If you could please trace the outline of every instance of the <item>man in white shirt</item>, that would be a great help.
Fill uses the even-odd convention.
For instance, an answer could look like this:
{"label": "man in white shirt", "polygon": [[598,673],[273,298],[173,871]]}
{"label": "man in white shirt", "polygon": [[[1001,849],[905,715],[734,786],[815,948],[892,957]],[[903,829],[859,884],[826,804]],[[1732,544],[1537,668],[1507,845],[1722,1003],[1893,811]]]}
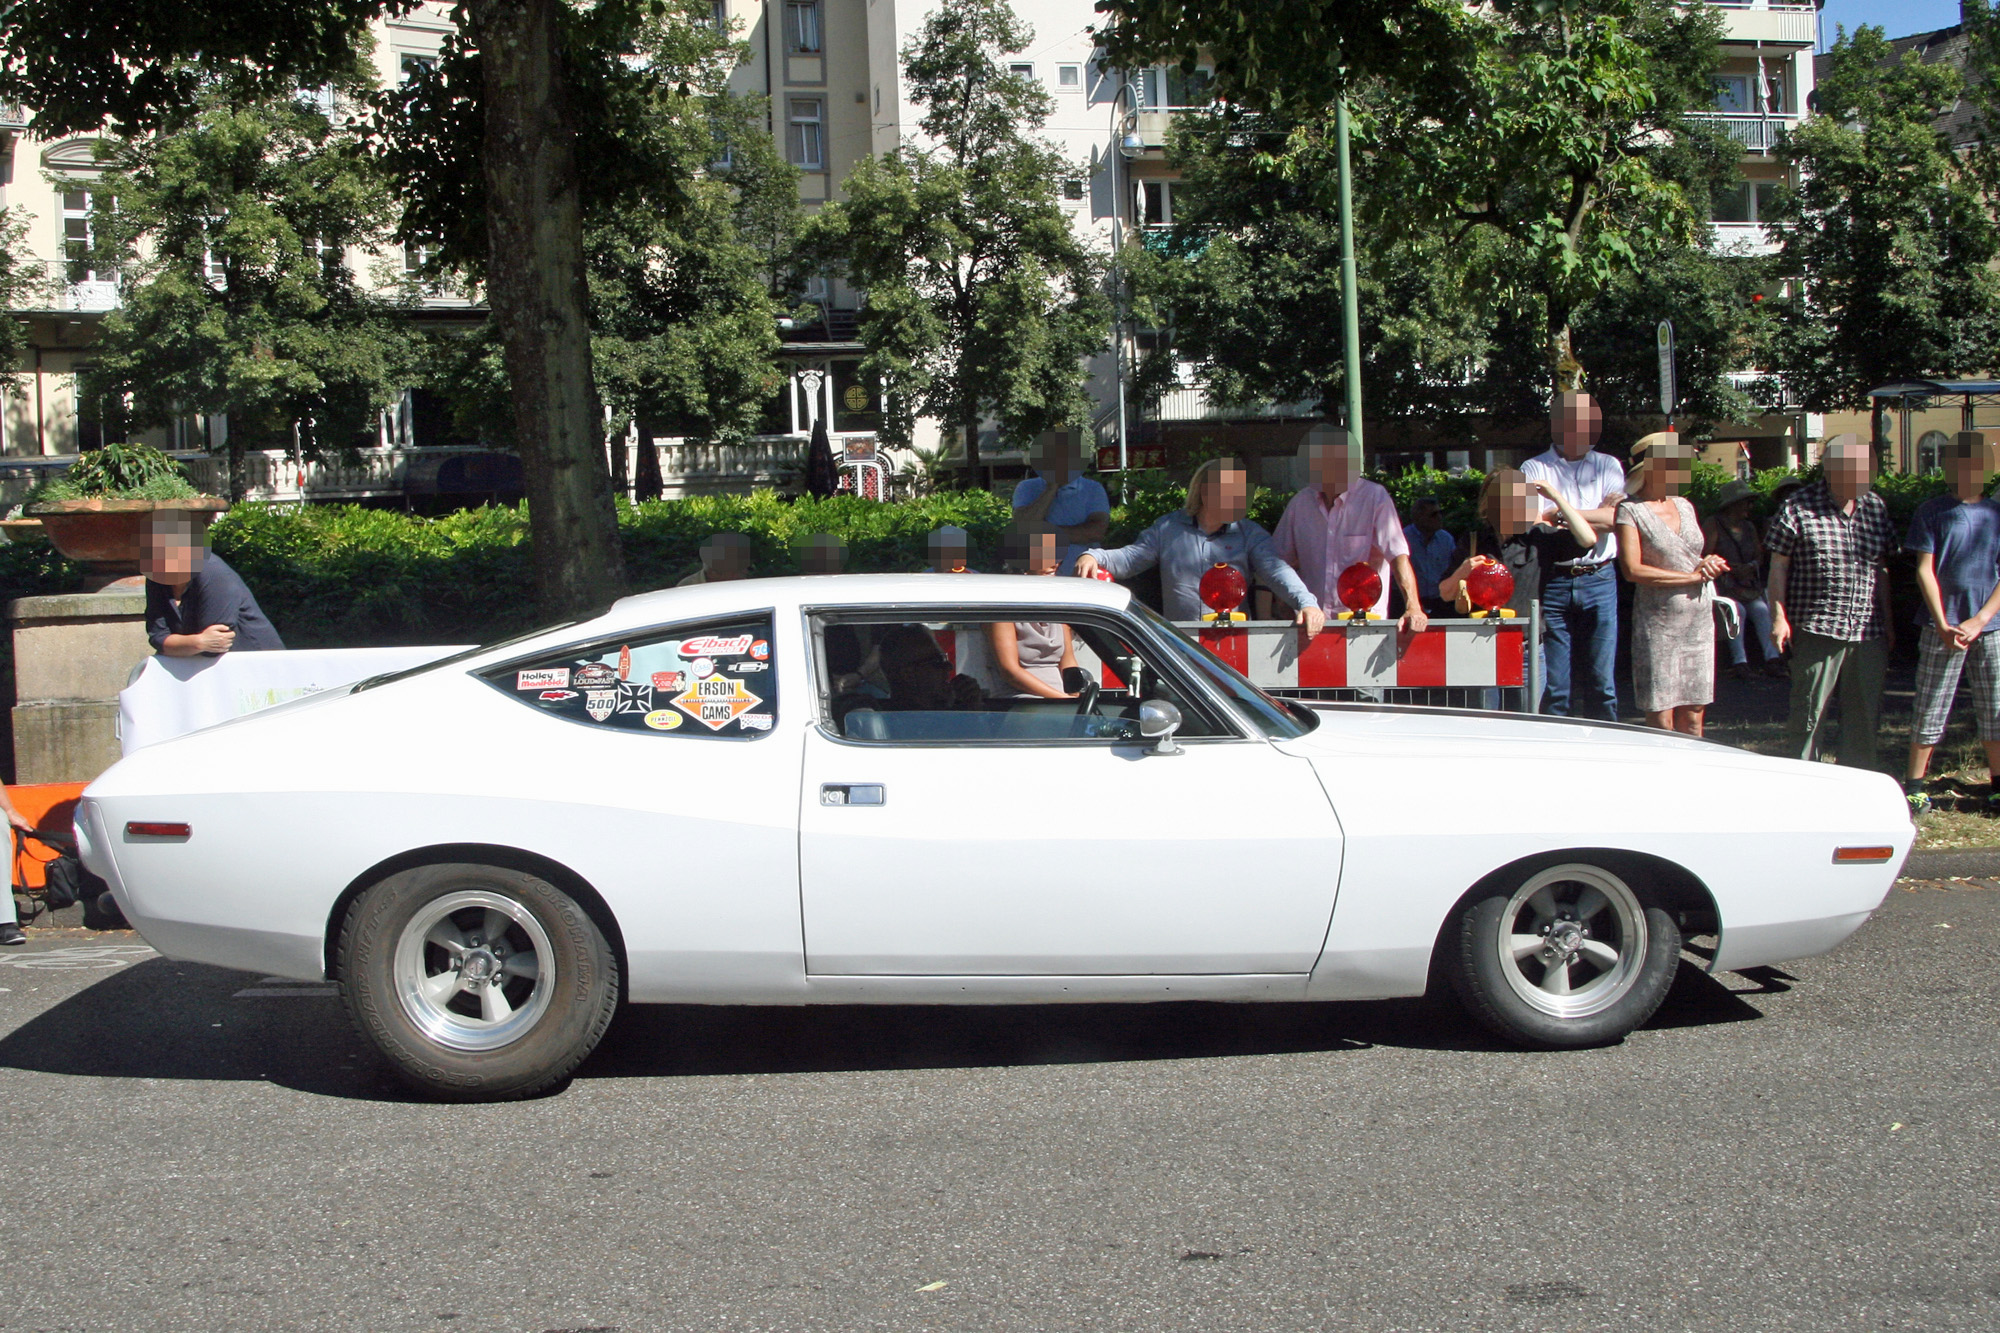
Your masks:
{"label": "man in white shirt", "polygon": [[[1617,721],[1618,713],[1614,675],[1617,637],[1617,610],[1615,510],[1624,497],[1625,469],[1615,458],[1594,449],[1601,430],[1601,413],[1587,393],[1559,394],[1550,414],[1554,447],[1521,465],[1526,478],[1554,487],[1602,536],[1589,554],[1556,565],[1546,587],[1542,608],[1545,658],[1543,711],[1555,715],[1575,715]],[[1553,506],[1546,506],[1541,521],[1555,522]]]}

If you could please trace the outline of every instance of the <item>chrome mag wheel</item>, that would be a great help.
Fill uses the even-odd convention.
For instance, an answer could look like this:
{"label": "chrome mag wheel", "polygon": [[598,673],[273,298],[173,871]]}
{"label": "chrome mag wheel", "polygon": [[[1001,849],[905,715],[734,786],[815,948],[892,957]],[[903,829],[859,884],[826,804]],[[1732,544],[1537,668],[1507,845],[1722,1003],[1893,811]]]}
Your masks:
{"label": "chrome mag wheel", "polygon": [[1621,878],[1594,866],[1573,864],[1551,867],[1532,876],[1511,895],[1501,914],[1497,942],[1501,971],[1513,993],[1533,1009],[1557,1019],[1587,1018],[1612,1008],[1632,990],[1643,969],[1648,951],[1647,915],[1637,897]]}
{"label": "chrome mag wheel", "polygon": [[399,933],[394,959],[395,994],[408,1020],[428,1039],[450,1049],[469,1052],[491,1051],[511,1044],[531,1032],[549,1007],[556,983],[556,953],[544,926],[525,905],[501,893],[462,889],[437,898],[423,906]]}

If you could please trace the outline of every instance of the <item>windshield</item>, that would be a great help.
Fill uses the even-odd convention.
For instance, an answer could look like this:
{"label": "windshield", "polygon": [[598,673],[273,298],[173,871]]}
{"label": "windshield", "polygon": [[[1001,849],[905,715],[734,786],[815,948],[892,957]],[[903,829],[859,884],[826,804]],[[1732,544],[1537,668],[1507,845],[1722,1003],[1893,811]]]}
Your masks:
{"label": "windshield", "polygon": [[1162,643],[1178,654],[1183,663],[1198,671],[1227,695],[1258,730],[1271,739],[1292,739],[1306,734],[1317,723],[1308,709],[1293,710],[1255,686],[1232,668],[1191,640],[1170,621],[1135,599],[1131,607],[1156,630]]}
{"label": "windshield", "polygon": [[364,679],[354,685],[350,694],[388,684],[465,661],[485,653],[501,649],[583,623],[581,620],[569,620],[547,625],[539,626],[530,631],[460,651],[416,666],[379,674]]}

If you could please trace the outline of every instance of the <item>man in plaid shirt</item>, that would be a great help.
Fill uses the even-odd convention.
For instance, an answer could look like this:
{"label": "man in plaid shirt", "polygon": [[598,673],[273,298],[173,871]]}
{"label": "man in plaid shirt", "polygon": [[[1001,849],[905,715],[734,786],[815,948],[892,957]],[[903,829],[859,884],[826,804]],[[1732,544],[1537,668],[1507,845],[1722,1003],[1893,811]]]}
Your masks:
{"label": "man in plaid shirt", "polygon": [[1787,744],[1802,760],[1817,758],[1819,728],[1837,685],[1841,700],[1839,762],[1849,766],[1875,768],[1880,702],[1893,635],[1885,559],[1896,543],[1885,503],[1870,489],[1872,461],[1869,449],[1856,435],[1844,434],[1828,442],[1822,454],[1822,480],[1795,493],[1779,511],[1765,537],[1771,561],[1766,594],[1773,618],[1772,639],[1781,652],[1791,645],[1793,669]]}

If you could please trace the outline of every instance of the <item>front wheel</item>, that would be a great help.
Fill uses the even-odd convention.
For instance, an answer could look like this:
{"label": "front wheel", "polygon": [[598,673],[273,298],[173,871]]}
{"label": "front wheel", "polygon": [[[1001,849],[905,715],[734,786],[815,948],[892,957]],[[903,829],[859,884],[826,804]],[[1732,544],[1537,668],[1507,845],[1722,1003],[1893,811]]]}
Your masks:
{"label": "front wheel", "polygon": [[365,891],[350,908],[340,935],[337,962],[343,998],[356,1025],[415,1087],[432,1095],[459,1100],[497,1100],[534,1095],[566,1078],[595,1046],[613,1015],[619,990],[616,958],[596,925],[574,900],[547,881],[521,871],[471,864],[421,866],[391,876]]}
{"label": "front wheel", "polygon": [[1521,1044],[1559,1049],[1615,1043],[1648,1019],[1662,1002],[1678,969],[1681,938],[1673,915],[1646,903],[1620,875],[1600,865],[1571,863],[1545,867],[1466,905],[1441,942],[1453,986],[1471,1015],[1497,1034]]}

